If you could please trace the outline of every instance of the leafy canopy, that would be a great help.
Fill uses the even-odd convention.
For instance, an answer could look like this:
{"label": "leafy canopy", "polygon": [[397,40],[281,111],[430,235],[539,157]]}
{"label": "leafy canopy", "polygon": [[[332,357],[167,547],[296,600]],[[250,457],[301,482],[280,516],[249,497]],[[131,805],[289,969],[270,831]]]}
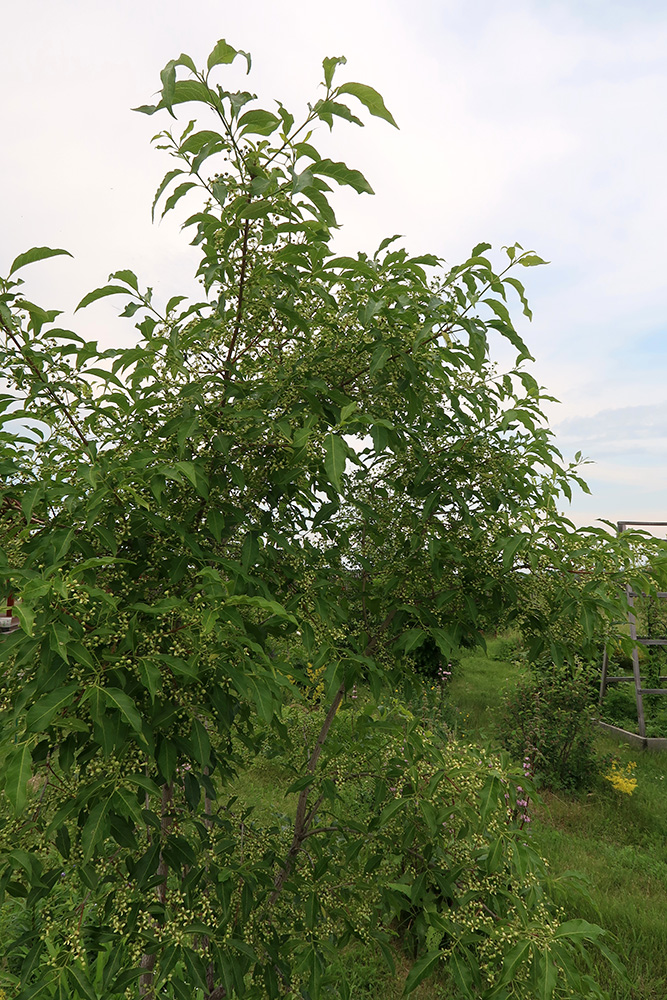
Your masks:
{"label": "leafy canopy", "polygon": [[[201,302],[175,294],[161,307],[131,270],[119,270],[81,300],[79,309],[116,295],[138,330],[135,347],[105,350],[56,324],[59,313],[27,300],[19,271],[65,250],[37,247],[19,255],[0,284],[1,396],[0,586],[21,627],[0,639],[5,824],[0,835],[0,889],[8,915],[4,979],[15,997],[207,997],[350,996],[336,963],[350,939],[373,940],[389,958],[391,937],[409,938],[422,954],[407,980],[410,991],[444,959],[464,995],[507,997],[510,983],[525,996],[551,996],[557,977],[586,990],[570,955],[602,932],[578,920],[562,924],[547,875],[507,805],[517,791],[506,762],[446,750],[441,736],[425,736],[408,710],[387,709],[386,690],[411,687],[404,657],[428,638],[446,655],[487,621],[515,606],[520,579],[514,568],[572,567],[571,526],[555,512],[554,498],[578,478],[557,452],[541,415],[542,391],[522,365],[530,356],[510,317],[512,297],[531,316],[518,273],[542,260],[514,245],[499,272],[481,243],[461,265],[448,269],[433,255],[410,257],[393,236],[372,254],[335,255],[334,188],[373,193],[361,172],[320,154],[313,143],[317,124],[361,123],[365,113],[395,124],[380,95],[365,83],[333,83],[344,58],[324,59],[323,90],[299,123],[280,102],[267,111],[250,92],[223,89],[224,67],[250,56],[219,40],[201,71],[187,54],[166,64],[158,104],[136,110],[172,119],[155,143],[175,161],[157,190],[152,213],[191,205],[184,227],[198,251]],[[285,814],[275,822],[252,821],[237,782],[269,748],[287,786]],[[607,564],[584,546],[575,563],[593,562],[595,588],[586,594],[586,633],[593,643],[613,602],[609,591],[627,568],[593,531]],[[517,367],[500,374],[488,359],[491,332],[517,348]],[[348,693],[357,683],[373,696],[351,730]],[[555,575],[570,600],[573,575]],[[535,609],[535,634],[553,611]],[[367,763],[352,767],[355,744]],[[313,683],[324,703],[313,710]],[[293,754],[306,732],[307,753]]]}

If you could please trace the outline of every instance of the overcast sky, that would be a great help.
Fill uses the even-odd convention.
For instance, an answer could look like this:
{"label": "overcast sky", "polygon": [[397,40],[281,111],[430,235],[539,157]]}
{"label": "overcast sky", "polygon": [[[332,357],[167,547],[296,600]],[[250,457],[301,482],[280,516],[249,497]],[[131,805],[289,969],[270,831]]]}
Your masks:
{"label": "overcast sky", "polygon": [[578,495],[568,513],[579,523],[602,519],[667,520],[667,335],[664,232],[667,226],[667,4],[645,0],[390,0],[343,0],[327,5],[308,0],[257,0],[244,6],[224,0],[112,0],[26,0],[3,7],[0,114],[0,273],[18,253],[36,244],[67,248],[76,259],[56,258],[25,270],[26,292],[42,305],[64,309],[75,328],[110,343],[130,343],[132,323],[117,319],[113,300],[102,301],[71,321],[69,315],[81,297],[117,268],[130,267],[163,298],[192,290],[196,255],[180,234],[174,212],[158,227],[149,222],[153,193],[170,163],[150,146],[150,137],[167,122],[131,113],[130,108],[152,101],[164,63],[185,51],[201,64],[219,37],[254,56],[249,86],[268,105],[276,97],[295,110],[316,99],[323,56],[346,54],[348,61],[339,78],[369,83],[381,91],[401,130],[374,119],[363,130],[346,125],[335,138],[336,155],[364,172],[377,193],[374,198],[347,193],[338,202],[341,251],[372,250],[385,235],[404,234],[410,251],[436,253],[454,265],[483,239],[498,247],[518,241],[552,263],[523,272],[535,318],[523,333],[536,360],[534,375],[562,402],[548,412],[565,456],[581,451],[595,463],[584,468],[593,496]]}

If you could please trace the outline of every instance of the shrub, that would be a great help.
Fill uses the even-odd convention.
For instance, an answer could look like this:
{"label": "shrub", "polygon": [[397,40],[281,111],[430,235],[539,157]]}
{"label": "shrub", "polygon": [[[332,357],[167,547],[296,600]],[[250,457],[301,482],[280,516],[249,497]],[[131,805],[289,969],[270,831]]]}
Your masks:
{"label": "shrub", "polygon": [[458,657],[450,654],[446,659],[432,636],[427,636],[423,643],[410,655],[415,672],[422,679],[431,681],[438,679],[440,670],[452,671],[452,666],[458,667],[460,661]]}
{"label": "shrub", "polygon": [[487,654],[489,658],[494,661],[512,662],[519,657],[522,650],[522,640],[519,634],[515,633],[509,633],[509,634],[493,639],[487,641]]}
{"label": "shrub", "polygon": [[[325,842],[309,837],[309,865],[304,867],[304,878],[320,868],[323,879],[311,908],[329,932],[331,945],[376,940],[387,956],[390,941],[414,961],[406,985],[411,990],[434,969],[444,965],[463,995],[501,998],[512,970],[514,997],[542,996],[553,979],[566,995],[602,998],[591,978],[579,975],[575,958],[580,941],[588,947],[596,943],[619,970],[594,924],[566,920],[566,907],[581,888],[577,877],[554,878],[534,845],[529,825],[532,782],[525,770],[512,767],[506,754],[493,752],[443,735],[440,725],[426,728],[422,719],[397,697],[379,711],[368,703],[357,714],[346,705],[336,714],[320,759],[327,777],[319,787],[316,825],[329,833]],[[318,713],[293,704],[282,715],[292,738],[291,770],[303,773],[307,751],[318,731]],[[303,918],[300,908],[283,896],[268,923],[279,920],[286,938],[298,928]],[[252,852],[254,842],[264,850],[276,833],[248,824],[244,850]],[[244,930],[244,941],[254,949],[262,949],[267,926],[260,920]]]}
{"label": "shrub", "polygon": [[539,674],[519,684],[515,690],[506,696],[498,726],[498,734],[503,745],[517,759],[529,755],[536,781],[541,785],[554,788],[575,789],[588,785],[599,770],[594,751],[594,714],[591,702],[589,682],[584,669],[560,670],[554,667],[550,674]]}
{"label": "shrub", "polygon": [[605,721],[630,731],[636,731],[637,725],[637,712],[633,686],[627,685],[619,685],[614,687],[610,687],[605,694],[603,705],[601,709],[601,717]]}

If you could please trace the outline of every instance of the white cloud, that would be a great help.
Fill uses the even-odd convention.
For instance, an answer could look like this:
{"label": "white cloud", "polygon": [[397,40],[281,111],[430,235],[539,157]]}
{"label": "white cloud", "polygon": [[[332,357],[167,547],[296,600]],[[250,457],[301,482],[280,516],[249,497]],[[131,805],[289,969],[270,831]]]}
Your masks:
{"label": "white cloud", "polygon": [[[128,109],[150,99],[165,61],[185,50],[201,61],[219,36],[253,52],[255,68],[249,85],[262,96],[302,104],[315,96],[322,55],[347,54],[346,76],[378,87],[402,127],[400,133],[375,120],[363,130],[342,129],[336,155],[365,171],[378,194],[376,199],[347,194],[339,198],[340,248],[372,247],[387,233],[405,232],[410,249],[437,251],[454,264],[481,238],[500,245],[518,240],[553,262],[523,273],[535,314],[534,325],[523,332],[537,360],[535,374],[564,404],[548,408],[563,444],[613,461],[614,434],[627,452],[635,441],[658,481],[663,463],[660,439],[643,408],[665,408],[665,361],[658,342],[648,358],[643,340],[664,324],[664,231],[667,220],[667,134],[662,125],[667,94],[667,12],[660,2],[625,4],[611,0],[508,0],[502,5],[483,0],[418,0],[409,7],[397,0],[341,0],[334,8],[299,0],[257,0],[251,7],[201,0],[187,16],[178,0],[120,0],[110,6],[95,0],[25,0],[4,12],[2,66],[4,155],[0,164],[0,208],[3,224],[0,270],[25,247],[47,244],[71,249],[77,260],[55,259],[25,271],[32,297],[48,305],[70,308],[113,269],[132,266],[163,298],[175,291],[199,291],[191,277],[197,257],[180,236],[176,219],[151,228],[149,207],[156,185],[170,164],[149,148],[149,137],[168,122],[132,114]],[[113,302],[98,302],[76,323],[88,337],[100,333],[108,343],[131,340],[132,324],[117,324]],[[613,504],[612,494],[603,492],[601,502]],[[329,143],[325,127],[316,139]]]}
{"label": "white cloud", "polygon": [[625,407],[601,411],[591,416],[572,417],[555,425],[554,429],[560,440],[570,442],[581,440],[588,442],[614,442],[619,449],[631,448],[639,439],[646,446],[646,439],[651,439],[658,445],[665,447],[667,427],[667,401],[660,404]]}

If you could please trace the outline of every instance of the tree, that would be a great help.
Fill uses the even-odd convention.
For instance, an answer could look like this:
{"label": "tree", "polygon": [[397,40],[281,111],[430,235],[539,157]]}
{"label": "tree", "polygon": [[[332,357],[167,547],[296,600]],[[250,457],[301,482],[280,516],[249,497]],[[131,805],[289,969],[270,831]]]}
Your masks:
{"label": "tree", "polygon": [[[320,155],[312,144],[312,125],[339,119],[360,125],[357,106],[394,125],[379,93],[355,81],[333,85],[341,59],[324,59],[324,91],[299,125],[280,102],[274,112],[258,108],[249,92],[229,93],[214,81],[221,66],[251,57],[220,40],[200,72],[187,54],[163,68],[160,103],[136,109],[150,115],[195,103],[213,122],[159,133],[156,143],[177,161],[159,187],[153,208],[165,197],[163,214],[196,192],[204,199],[185,223],[202,255],[198,271],[207,297],[193,304],[175,294],[161,310],[130,270],[119,270],[78,304],[81,309],[108,295],[125,296],[123,316],[136,318],[137,346],[106,351],[55,324],[58,314],[27,301],[18,271],[64,250],[36,247],[17,257],[0,289],[4,422],[22,429],[3,433],[1,577],[22,627],[2,640],[4,792],[16,815],[3,831],[1,889],[19,904],[7,960],[17,997],[180,996],[318,996],[347,987],[327,964],[351,936],[373,937],[386,952],[393,920],[412,929],[426,954],[410,974],[409,989],[446,957],[464,991],[483,981],[495,997],[520,966],[529,991],[561,974],[578,983],[568,950],[600,929],[560,925],[546,889],[546,876],[505,802],[517,792],[504,762],[448,756],[413,725],[368,707],[357,731],[386,766],[370,780],[367,759],[353,800],[340,765],[346,691],[364,677],[377,693],[401,680],[399,654],[431,635],[444,653],[477,628],[478,601],[497,607],[514,598],[514,558],[553,551],[548,532],[564,526],[552,508],[553,490],[567,490],[575,472],[563,464],[543,424],[540,389],[519,364],[530,356],[512,323],[505,296],[511,291],[530,315],[517,269],[542,263],[537,255],[509,246],[506,267],[497,274],[482,243],[465,263],[446,272],[435,256],[411,257],[387,239],[375,255],[334,256],[331,183],[373,193],[362,173]],[[250,837],[247,812],[228,793],[234,777],[267,746],[294,772],[292,828],[270,827]],[[534,950],[521,889],[494,916],[512,932],[496,955],[494,925],[467,926],[465,869],[484,871],[484,900],[492,899],[494,872],[531,871],[529,892],[542,900],[544,947]],[[491,329],[517,347],[519,368],[499,376],[486,359]],[[307,664],[324,685],[326,708],[305,718],[296,708],[308,683]],[[294,711],[312,739],[305,759],[294,752]],[[400,882],[396,838],[410,856],[415,885]],[[368,879],[380,867],[388,885],[373,896]],[[438,800],[437,788],[450,782],[458,791]],[[364,820],[358,807],[364,795],[374,805]]]}

